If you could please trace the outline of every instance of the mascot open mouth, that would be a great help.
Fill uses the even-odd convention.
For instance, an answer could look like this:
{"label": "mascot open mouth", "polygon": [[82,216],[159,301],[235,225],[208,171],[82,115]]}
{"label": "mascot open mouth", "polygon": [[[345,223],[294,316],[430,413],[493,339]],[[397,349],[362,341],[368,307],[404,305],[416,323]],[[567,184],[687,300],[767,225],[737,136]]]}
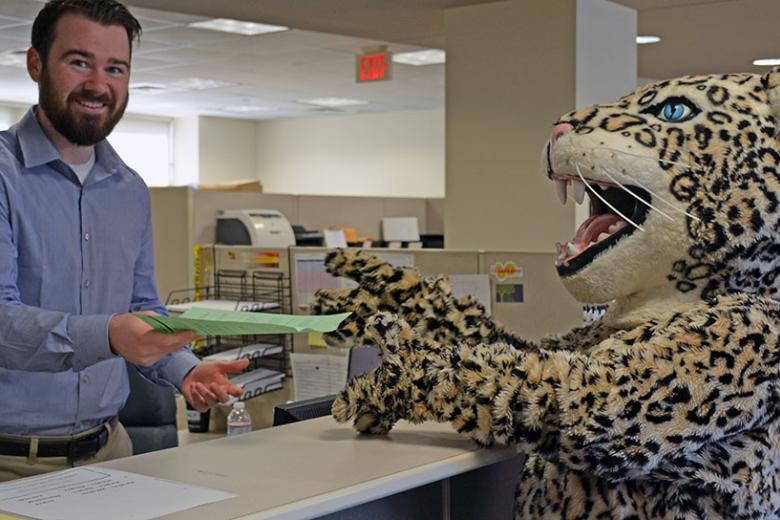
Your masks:
{"label": "mascot open mouth", "polygon": [[[555,183],[559,199],[565,204],[568,197],[569,186],[577,203],[584,203],[586,193],[589,199],[590,216],[577,230],[574,238],[563,244],[557,244],[558,257],[555,263],[560,277],[570,276],[589,264],[600,254],[640,229],[647,216],[651,198],[649,193],[643,189],[635,186],[622,186],[575,175],[553,173],[549,176]],[[648,204],[640,202],[640,198]]]}

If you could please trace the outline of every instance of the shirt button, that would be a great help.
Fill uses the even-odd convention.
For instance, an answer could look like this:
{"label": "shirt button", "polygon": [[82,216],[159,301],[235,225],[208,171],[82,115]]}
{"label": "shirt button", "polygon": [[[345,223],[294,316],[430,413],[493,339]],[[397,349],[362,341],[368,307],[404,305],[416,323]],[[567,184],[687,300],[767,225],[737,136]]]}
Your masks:
{"label": "shirt button", "polygon": [[88,232],[87,231],[84,235],[84,240],[89,241],[90,239],[90,233]]}
{"label": "shirt button", "polygon": [[89,382],[89,377],[87,375],[83,375],[81,380],[83,384],[84,383],[85,384]]}
{"label": "shirt button", "polygon": [[89,288],[91,284],[90,280],[85,280],[83,286],[88,289]]}

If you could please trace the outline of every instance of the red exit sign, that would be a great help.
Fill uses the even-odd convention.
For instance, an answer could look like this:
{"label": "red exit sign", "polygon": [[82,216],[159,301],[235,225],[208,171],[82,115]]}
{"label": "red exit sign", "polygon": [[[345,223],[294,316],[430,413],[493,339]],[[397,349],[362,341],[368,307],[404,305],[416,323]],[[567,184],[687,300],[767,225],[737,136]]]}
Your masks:
{"label": "red exit sign", "polygon": [[357,63],[356,78],[357,82],[369,82],[391,80],[391,53],[384,51],[382,52],[365,52],[357,56]]}

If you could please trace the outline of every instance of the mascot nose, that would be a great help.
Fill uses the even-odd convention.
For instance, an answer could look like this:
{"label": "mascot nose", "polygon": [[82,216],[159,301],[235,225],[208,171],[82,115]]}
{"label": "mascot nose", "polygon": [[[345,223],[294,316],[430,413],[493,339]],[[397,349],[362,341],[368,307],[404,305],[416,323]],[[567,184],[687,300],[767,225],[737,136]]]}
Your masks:
{"label": "mascot nose", "polygon": [[572,131],[574,127],[570,124],[566,123],[558,123],[552,128],[551,143],[554,145],[558,138],[563,135]]}

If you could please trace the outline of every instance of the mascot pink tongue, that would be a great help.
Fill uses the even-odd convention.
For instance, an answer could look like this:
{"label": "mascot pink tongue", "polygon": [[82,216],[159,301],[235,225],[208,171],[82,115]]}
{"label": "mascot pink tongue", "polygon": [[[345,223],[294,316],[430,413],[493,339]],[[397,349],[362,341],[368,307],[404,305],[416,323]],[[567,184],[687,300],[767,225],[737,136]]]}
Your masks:
{"label": "mascot pink tongue", "polygon": [[690,76],[646,85],[616,101],[564,114],[555,125],[544,155],[544,171],[564,204],[571,184],[576,202],[583,202],[582,182],[591,194],[590,215],[571,242],[561,246],[555,267],[564,286],[581,302],[610,305],[602,320],[533,342],[495,322],[472,297],[455,298],[445,277],[424,277],[412,268],[396,268],[361,251],[339,250],[325,260],[330,273],[355,279],[359,288],[319,290],[311,307],[313,313],[353,312],[336,333],[326,336],[329,343],[348,346],[374,344],[382,348],[383,362],[373,373],[351,380],[332,405],[336,420],[351,421],[360,433],[386,434],[398,420],[447,422],[480,445],[515,444],[526,456],[515,496],[515,519],[646,520],[739,520],[780,518],[780,202],[780,69],[769,73]]}
{"label": "mascot pink tongue", "polygon": [[572,243],[577,249],[577,253],[581,252],[589,246],[591,242],[598,242],[602,234],[611,234],[610,227],[624,221],[616,215],[607,213],[608,214],[596,215],[588,218],[578,229]]}

